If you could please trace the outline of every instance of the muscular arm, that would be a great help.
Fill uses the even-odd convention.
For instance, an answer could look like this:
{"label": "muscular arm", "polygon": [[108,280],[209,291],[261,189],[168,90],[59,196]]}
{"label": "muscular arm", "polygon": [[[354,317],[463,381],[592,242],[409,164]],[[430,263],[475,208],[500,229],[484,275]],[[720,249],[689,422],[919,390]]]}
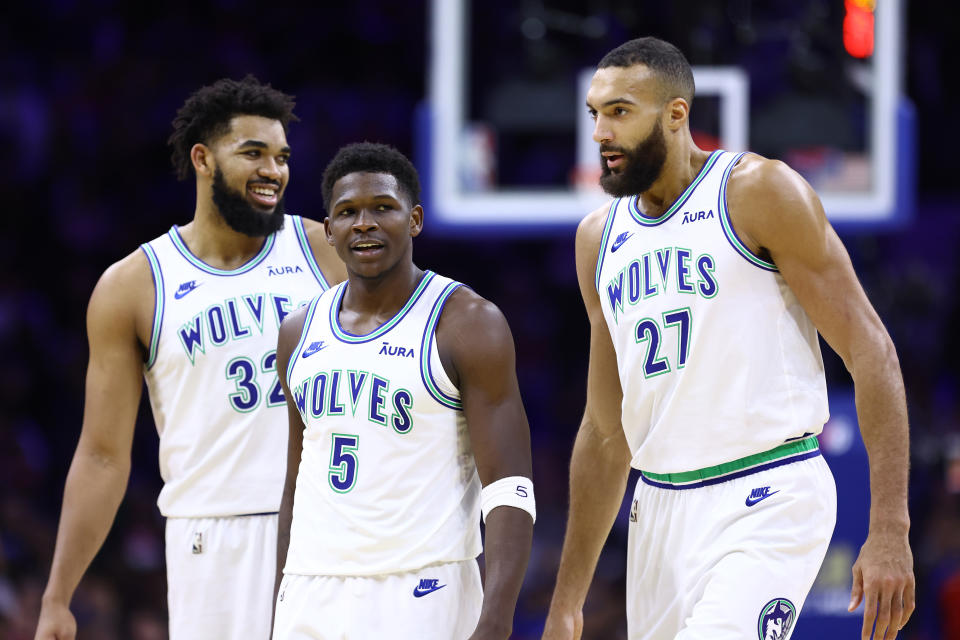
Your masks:
{"label": "muscular arm", "polygon": [[87,312],[87,328],[90,353],[86,380],[85,403],[81,434],[66,481],[55,550],[36,635],[37,640],[74,638],[76,626],[68,605],[80,580],[106,538],[126,489],[129,476],[133,432],[142,389],[143,353],[137,331],[137,312],[145,291],[152,297],[153,287],[146,259],[138,251],[110,268],[101,278],[92,295]]}
{"label": "muscular arm", "polygon": [[303,433],[305,427],[287,383],[287,374],[290,358],[301,336],[308,308],[303,307],[293,312],[285,318],[280,328],[277,351],[277,369],[287,403],[289,432],[285,479],[278,518],[277,555],[275,586],[273,603],[275,607],[289,545],[293,503],[297,477],[302,453]]}
{"label": "muscular arm", "polygon": [[605,208],[588,215],[577,231],[576,260],[579,284],[591,325],[591,333],[586,406],[573,450],[570,473],[570,508],[558,575],[544,632],[543,639],[579,638],[582,631],[582,609],[603,546],[618,512],[629,474],[630,453],[621,426],[621,408],[622,395],[615,353],[594,284],[595,269],[606,212]]}
{"label": "muscular arm", "polygon": [[345,266],[337,254],[335,248],[327,242],[323,224],[303,217],[304,229],[307,235],[313,255],[327,282],[331,287],[336,284],[345,280],[347,276]]}
{"label": "muscular arm", "polygon": [[[462,287],[447,302],[437,328],[438,351],[450,376],[459,388],[471,443],[481,483],[485,486],[502,478],[513,476],[532,477],[529,429],[518,387],[513,339],[505,318],[496,306]],[[533,521],[528,513],[516,507],[500,506],[487,513],[485,533],[485,575],[484,596],[480,619],[472,638],[508,638],[511,632],[516,604],[528,562],[532,541]]]}
{"label": "muscular arm", "polygon": [[842,358],[854,381],[858,419],[870,462],[871,511],[868,536],[855,565],[851,610],[867,595],[862,638],[868,638],[876,618],[876,636],[881,639],[889,626],[891,635],[905,624],[914,609],[914,582],[908,536],[907,486],[909,459],[909,437],[904,387],[896,351],[888,334],[857,279],[845,248],[825,217],[821,203],[808,183],[782,163],[748,155],[730,177],[728,201],[734,225],[752,248],[768,250],[779,271],[823,337]]}

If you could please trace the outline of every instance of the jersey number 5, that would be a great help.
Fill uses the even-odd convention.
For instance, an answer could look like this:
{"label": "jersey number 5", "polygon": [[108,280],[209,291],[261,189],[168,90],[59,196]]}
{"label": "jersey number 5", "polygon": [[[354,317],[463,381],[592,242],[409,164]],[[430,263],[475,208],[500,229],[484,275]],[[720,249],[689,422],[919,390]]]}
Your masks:
{"label": "jersey number 5", "polygon": [[358,467],[358,460],[355,452],[359,446],[359,436],[346,434],[332,433],[332,439],[331,454],[328,477],[331,488],[338,493],[346,493],[352,490],[356,482]]}

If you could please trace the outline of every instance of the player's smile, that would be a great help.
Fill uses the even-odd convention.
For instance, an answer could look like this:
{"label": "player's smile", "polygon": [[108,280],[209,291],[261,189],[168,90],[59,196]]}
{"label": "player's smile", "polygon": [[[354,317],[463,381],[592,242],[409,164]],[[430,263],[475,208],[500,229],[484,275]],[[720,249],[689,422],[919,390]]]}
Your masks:
{"label": "player's smile", "polygon": [[250,181],[247,186],[247,192],[250,198],[255,204],[267,209],[273,209],[279,201],[281,193],[281,186],[279,182],[263,180]]}

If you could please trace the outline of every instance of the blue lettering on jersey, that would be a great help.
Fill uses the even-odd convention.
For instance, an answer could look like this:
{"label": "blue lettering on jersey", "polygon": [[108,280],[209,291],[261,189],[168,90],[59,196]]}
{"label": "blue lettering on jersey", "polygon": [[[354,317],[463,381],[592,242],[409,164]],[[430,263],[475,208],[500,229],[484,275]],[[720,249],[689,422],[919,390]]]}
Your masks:
{"label": "blue lettering on jersey", "polygon": [[653,283],[651,264],[651,257],[649,253],[642,256],[643,264],[643,297],[647,298],[655,295],[660,291],[657,285]]}
{"label": "blue lettering on jersey", "polygon": [[[383,426],[391,426],[397,434],[405,435],[413,429],[413,394],[407,389],[399,388],[390,394],[390,380],[368,372],[349,371],[334,370],[318,372],[291,388],[296,406],[305,424],[312,420],[325,419],[335,419],[345,416],[345,406],[339,399],[349,395],[353,416],[363,401],[368,409],[367,417],[370,421]],[[372,380],[367,399],[361,400],[368,379]]]}
{"label": "blue lettering on jersey", "polygon": [[[666,246],[631,261],[610,280],[606,288],[607,298],[614,320],[617,324],[624,311],[624,298],[630,306],[637,306],[641,301],[668,291],[698,295],[706,299],[715,297],[720,287],[715,274],[716,262],[710,254],[703,254],[695,257],[690,249]],[[661,283],[655,282],[658,272]],[[653,262],[652,255],[656,256],[655,267]]]}
{"label": "blue lettering on jersey", "polygon": [[702,211],[696,212],[683,212],[683,219],[681,225],[695,222],[712,218],[715,216],[712,209],[707,212]]}
{"label": "blue lettering on jersey", "polygon": [[414,358],[415,357],[413,348],[390,346],[388,342],[383,342],[378,355],[385,355]]}
{"label": "blue lettering on jersey", "polygon": [[670,267],[672,248],[657,249],[656,252],[657,261],[661,278],[661,281],[665,288],[667,283],[667,275]]}
{"label": "blue lettering on jersey", "polygon": [[307,387],[310,381],[305,379],[301,385],[293,389],[295,404],[300,414],[303,415],[305,411],[307,390]]}
{"label": "blue lettering on jersey", "polygon": [[709,255],[705,254],[700,256],[697,261],[697,271],[701,278],[698,284],[699,294],[705,298],[711,298],[716,295],[718,288],[716,280],[713,275],[715,268],[714,259]]}
{"label": "blue lettering on jersey", "polygon": [[327,410],[327,416],[338,416],[344,414],[344,407],[339,401],[339,391],[341,375],[341,370],[335,370],[331,372],[331,382],[330,384],[331,390],[329,394],[329,402]]}
{"label": "blue lettering on jersey", "polygon": [[231,334],[233,339],[238,339],[251,335],[250,329],[243,325],[239,317],[239,315],[236,300],[231,299],[227,301],[227,310],[230,321]]}
{"label": "blue lettering on jersey", "polygon": [[284,319],[292,310],[292,302],[290,298],[286,296],[271,294],[271,296],[276,314],[278,328],[281,325]]}
{"label": "blue lettering on jersey", "polygon": [[279,267],[268,266],[268,276],[282,275],[296,273],[302,273],[303,269],[298,265],[294,267],[288,266],[277,266]]}
{"label": "blue lettering on jersey", "polygon": [[689,263],[692,252],[688,249],[676,248],[677,264],[677,283],[678,291],[684,293],[694,293],[694,286],[688,282],[688,276],[690,272],[690,267]]}
{"label": "blue lettering on jersey", "polygon": [[178,335],[192,364],[195,360],[195,351],[199,349],[201,353],[205,352],[203,342],[201,327],[201,320],[202,314],[197,314],[191,321],[183,325],[178,331]]}
{"label": "blue lettering on jersey", "polygon": [[313,376],[312,387],[311,416],[316,419],[321,417],[324,412],[324,401],[327,389],[327,373],[321,372]]}
{"label": "blue lettering on jersey", "polygon": [[369,420],[386,426],[387,421],[381,410],[385,404],[384,395],[389,388],[389,382],[385,379],[373,374],[371,389],[371,393],[369,407]]}
{"label": "blue lettering on jersey", "polygon": [[263,322],[264,318],[263,314],[264,308],[264,294],[256,294],[255,296],[251,295],[244,295],[243,299],[258,326],[261,334],[263,333]]}
{"label": "blue lettering on jersey", "polygon": [[394,393],[393,398],[393,402],[394,414],[392,418],[392,426],[397,433],[404,434],[409,432],[412,426],[412,418],[409,410],[412,405],[412,397],[409,391],[402,389]]}
{"label": "blue lettering on jersey", "polygon": [[363,388],[368,377],[367,372],[348,371],[348,380],[352,413],[355,417],[357,407],[359,403],[359,399]]}
{"label": "blue lettering on jersey", "polygon": [[218,305],[214,305],[207,310],[206,316],[208,323],[208,327],[212,343],[217,346],[221,346],[227,342],[228,337],[224,317],[223,309]]}
{"label": "blue lettering on jersey", "polygon": [[[629,264],[627,269],[628,279],[628,299],[630,304],[635,304],[639,301],[641,293],[640,285],[641,275],[641,267],[639,261],[635,260]],[[648,258],[650,256],[644,256]]]}
{"label": "blue lettering on jersey", "polygon": [[615,319],[617,318],[617,314],[623,310],[623,288],[624,274],[622,269],[617,276],[607,285],[607,291],[611,308]]}

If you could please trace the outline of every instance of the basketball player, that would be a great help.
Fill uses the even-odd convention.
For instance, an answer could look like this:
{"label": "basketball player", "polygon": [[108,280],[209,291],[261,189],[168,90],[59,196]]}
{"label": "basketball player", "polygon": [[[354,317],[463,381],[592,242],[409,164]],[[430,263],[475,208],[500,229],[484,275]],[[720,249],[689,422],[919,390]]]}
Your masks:
{"label": "basketball player", "polygon": [[68,607],[75,588],[106,537],[124,493],[130,470],[131,442],[144,377],[160,439],[159,462],[164,484],[157,504],[165,517],[170,638],[174,639],[267,638],[270,633],[276,523],[282,488],[286,441],[283,393],[277,377],[275,347],[280,323],[287,314],[344,276],[342,264],[325,243],[321,224],[284,214],[283,198],[289,177],[290,150],[285,136],[295,102],[288,96],[249,77],[241,81],[221,80],[194,93],[177,112],[171,137],[172,159],[181,180],[195,173],[196,205],[193,220],[144,245],[105,271],[92,294],[87,320],[90,349],[83,428],[66,484],[56,548],[36,635],[37,640],[74,638],[76,625]]}
{"label": "basketball player", "polygon": [[851,611],[865,598],[863,637],[894,637],[915,608],[907,506],[908,431],[903,384],[893,344],[859,284],[847,254],[810,186],[785,164],[754,155],[700,150],[691,139],[688,117],[695,86],[689,64],[674,46],[653,38],[642,38],[613,49],[600,63],[586,97],[602,159],[601,185],[616,199],[585,217],[577,232],[575,263],[592,330],[586,408],[572,456],[569,523],[544,638],[578,638],[582,630],[582,608],[601,549],[615,518],[631,466],[641,471],[630,510],[626,614],[631,639],[788,638],[825,554],[835,521],[836,490],[815,438],[829,415],[817,330],[844,360],[855,382],[859,422],[869,457],[872,502],[868,536],[855,565]]}
{"label": "basketball player", "polygon": [[[508,638],[531,546],[535,509],[531,473],[529,431],[518,388],[512,337],[504,316],[495,306],[461,284],[413,264],[412,241],[424,224],[418,175],[409,160],[390,146],[365,143],[343,147],[327,167],[323,179],[327,239],[347,266],[348,279],[290,315],[279,331],[278,364],[287,397],[290,431],[286,481],[280,513],[278,568],[285,564],[276,605],[274,639],[361,639],[374,638],[447,640]],[[478,568],[481,511],[486,523],[486,579],[482,589]]]}

